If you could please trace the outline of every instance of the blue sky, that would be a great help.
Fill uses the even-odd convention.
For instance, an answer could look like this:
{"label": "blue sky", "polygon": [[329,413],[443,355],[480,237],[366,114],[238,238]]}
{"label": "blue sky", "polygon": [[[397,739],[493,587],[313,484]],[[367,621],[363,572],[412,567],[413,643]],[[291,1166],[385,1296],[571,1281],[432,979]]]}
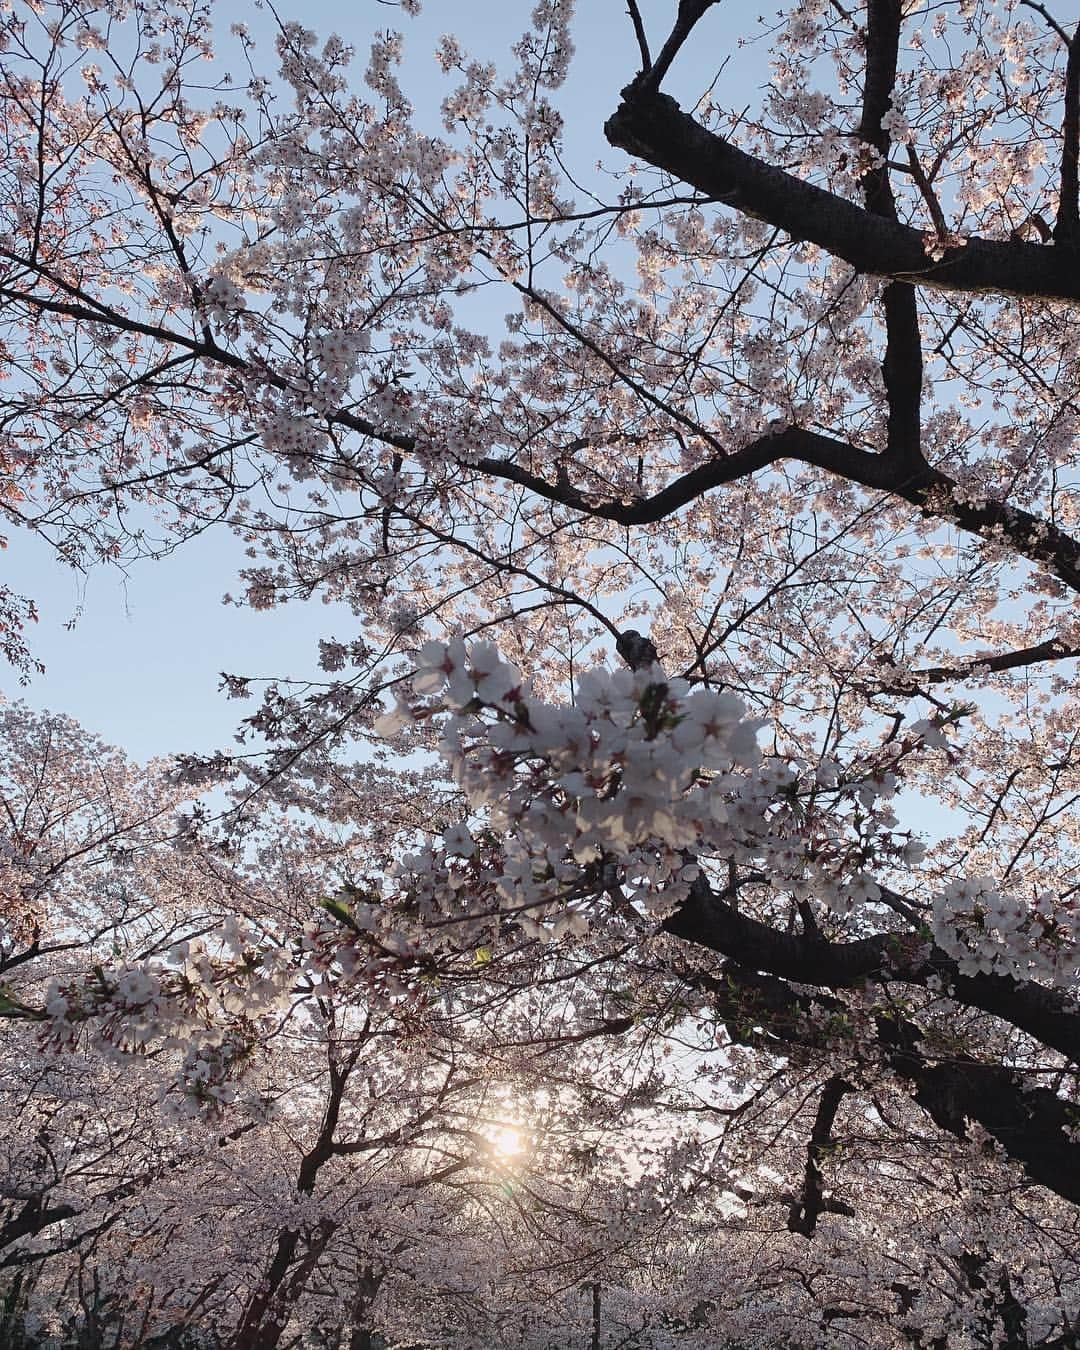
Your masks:
{"label": "blue sky", "polygon": [[[57,563],[42,540],[11,532],[0,576],[14,591],[34,597],[42,617],[29,636],[36,655],[48,670],[21,691],[9,672],[3,686],[10,697],[23,697],[31,706],[65,712],[139,759],[180,750],[207,750],[228,744],[244,707],[217,694],[220,671],[257,676],[305,676],[315,670],[314,653],[319,636],[353,637],[356,622],[346,610],[309,602],[257,614],[221,603],[243,561],[242,545],[225,533],[211,533],[186,544],[165,561],[136,564],[126,575],[102,566],[85,576]],[[527,25],[531,0],[501,4],[429,0],[416,21],[375,0],[362,0],[347,10],[326,0],[284,0],[276,7],[283,18],[297,18],[324,38],[335,30],[358,48],[357,80],[372,32],[390,25],[406,32],[407,54],[402,84],[416,104],[421,124],[438,130],[438,106],[444,87],[431,55],[442,32],[453,31],[473,55],[505,64],[505,54]],[[621,0],[583,0],[575,25],[576,58],[567,86],[557,94],[575,164],[587,172],[600,158],[617,167],[626,161],[603,140],[602,121],[618,104],[619,89],[637,70],[637,49]],[[689,103],[708,86],[725,56],[723,38],[735,21],[719,10],[704,31],[717,37],[716,49],[696,46],[676,69],[673,90]],[[219,0],[214,18],[224,36],[233,21],[248,24],[268,72],[273,70],[273,31],[267,16],[245,0]],[[754,81],[745,54],[736,53],[720,84],[726,100],[750,102]],[[643,9],[658,46],[675,7],[667,0],[646,0]]]}

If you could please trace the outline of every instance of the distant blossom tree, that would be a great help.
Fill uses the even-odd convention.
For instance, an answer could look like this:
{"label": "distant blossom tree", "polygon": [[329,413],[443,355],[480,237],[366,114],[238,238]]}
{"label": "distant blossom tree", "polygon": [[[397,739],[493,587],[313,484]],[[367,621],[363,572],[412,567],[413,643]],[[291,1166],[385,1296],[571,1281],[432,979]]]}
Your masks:
{"label": "distant blossom tree", "polygon": [[[1071,1346],[1079,1335],[1080,1019],[1079,613],[1080,38],[1074,24],[1035,0],[802,0],[766,22],[709,0],[611,14],[611,51],[630,51],[601,170],[559,103],[575,48],[571,3],[541,0],[501,71],[441,37],[442,126],[423,126],[400,83],[403,35],[380,31],[357,77],[352,46],[281,16],[268,63],[260,26],[235,24],[215,53],[208,6],[195,0],[44,0],[3,10],[0,511],[78,566],[160,554],[211,526],[235,530],[250,550],[240,600],[259,609],[314,596],[350,605],[356,628],[321,644],[321,683],[224,678],[231,696],[261,698],[243,725],[247,746],[117,780],[159,803],[116,818],[137,859],[137,919],[60,850],[70,889],[38,876],[19,806],[44,752],[7,725],[21,773],[8,801],[4,1004],[19,1050],[6,1091],[22,1103],[14,1258],[55,1292],[130,1230],[145,1233],[142,1280],[186,1262],[185,1296],[116,1332],[116,1345],[207,1326],[236,1350],[314,1338],[439,1336],[446,1345],[758,1345]],[[86,1104],[59,1104],[48,1049],[77,1061],[91,1095],[127,1067],[135,1094],[157,1073],[172,1161],[129,1212],[153,1139],[144,1120],[116,1149],[119,1193],[94,1179],[84,1225],[50,1249],[33,1225],[85,1163],[47,1161],[42,1111],[74,1142]],[[162,1234],[220,1211],[233,1264],[216,1272],[193,1230],[174,1249]],[[732,102],[727,56],[760,75],[757,103]],[[522,1132],[522,1159],[492,1163],[491,1121]],[[232,793],[225,812],[175,814],[206,784]],[[223,1141],[195,1164],[183,1153],[184,1123]],[[102,879],[121,875],[106,826],[92,830]],[[30,611],[3,592],[12,657],[29,662],[15,625]],[[73,780],[87,782],[84,733],[65,735]],[[79,898],[47,927],[37,896]],[[713,61],[704,93],[685,72]]]}

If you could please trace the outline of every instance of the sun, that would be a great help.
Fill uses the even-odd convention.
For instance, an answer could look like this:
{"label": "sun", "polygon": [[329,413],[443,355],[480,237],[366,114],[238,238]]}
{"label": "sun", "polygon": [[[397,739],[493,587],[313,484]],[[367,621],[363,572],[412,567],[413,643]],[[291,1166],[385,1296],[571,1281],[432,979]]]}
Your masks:
{"label": "sun", "polygon": [[494,1152],[500,1159],[512,1159],[523,1152],[525,1145],[524,1137],[519,1129],[508,1125],[500,1125],[493,1128],[488,1134],[488,1138]]}

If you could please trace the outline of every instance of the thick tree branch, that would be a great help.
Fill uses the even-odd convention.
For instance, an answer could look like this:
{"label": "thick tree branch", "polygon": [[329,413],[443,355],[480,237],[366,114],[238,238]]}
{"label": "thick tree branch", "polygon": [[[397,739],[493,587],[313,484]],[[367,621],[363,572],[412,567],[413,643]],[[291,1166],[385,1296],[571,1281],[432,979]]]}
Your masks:
{"label": "thick tree branch", "polygon": [[663,923],[665,932],[717,952],[748,969],[810,985],[836,989],[855,987],[870,979],[926,987],[931,981],[959,1003],[995,1015],[1044,1045],[1080,1064],[1080,1013],[1064,993],[1029,981],[1020,984],[1010,977],[991,974],[961,975],[954,960],[919,934],[880,934],[850,942],[833,942],[817,937],[781,932],[739,910],[712,890],[701,873],[680,909]]}
{"label": "thick tree branch", "polygon": [[861,184],[867,209],[875,214],[894,219],[896,215],[895,204],[889,180],[887,161],[891,138],[883,123],[890,109],[898,59],[901,10],[899,0],[869,0],[866,35],[866,62],[861,117],[856,135],[878,153],[878,163],[863,175]]}
{"label": "thick tree branch", "polygon": [[1065,81],[1062,157],[1060,175],[1060,193],[1058,214],[1053,237],[1060,243],[1074,247],[1080,240],[1080,183],[1078,179],[1078,161],[1080,157],[1080,34],[1075,34],[1069,44]]}
{"label": "thick tree branch", "polygon": [[1071,251],[1060,247],[972,237],[933,258],[927,251],[941,246],[936,236],[870,211],[734,147],[720,135],[704,128],[667,96],[631,88],[604,130],[610,143],[695,187],[715,201],[784,229],[793,239],[810,241],[851,264],[858,272],[936,289],[1006,294],[1072,301],[1080,299],[1080,270]]}
{"label": "thick tree branch", "polygon": [[1039,13],[1060,39],[1067,52],[1062,129],[1062,156],[1061,160],[1058,216],[1053,236],[1058,242],[1074,245],[1080,240],[1080,213],[1078,209],[1078,159],[1080,155],[1080,30],[1075,30],[1072,38],[1040,0],[1021,0],[1022,5]]}
{"label": "thick tree branch", "polygon": [[1007,652],[977,656],[957,665],[929,667],[912,671],[888,684],[878,686],[873,692],[888,693],[907,696],[918,691],[922,685],[961,681],[984,672],[999,672],[1024,668],[1042,663],[1080,658],[1080,648],[1070,646],[1055,637],[1037,644]]}
{"label": "thick tree branch", "polygon": [[812,1236],[822,1211],[838,1212],[851,1217],[854,1213],[851,1207],[826,1197],[824,1190],[824,1179],[820,1164],[831,1144],[831,1133],[839,1107],[845,1095],[852,1090],[851,1085],[842,1077],[838,1075],[829,1079],[822,1092],[807,1148],[807,1156],[802,1191],[790,1208],[787,1224],[790,1231],[808,1237]]}
{"label": "thick tree branch", "polygon": [[1071,1138],[1075,1125],[1075,1109],[1047,1088],[1034,1087],[1006,1066],[982,1064],[958,1056],[932,1065],[917,1052],[911,1036],[919,1030],[908,1023],[878,1019],[878,1031],[884,1043],[895,1046],[889,1062],[896,1073],[914,1085],[914,1097],[940,1127],[962,1139],[968,1135],[967,1121],[975,1121],[1002,1146],[1009,1157],[1022,1164],[1029,1177],[1072,1202],[1080,1205],[1080,1145]]}
{"label": "thick tree branch", "polygon": [[[1004,1066],[983,1064],[961,1054],[937,1061],[924,1049],[922,1028],[908,1019],[891,1014],[875,1016],[877,1049],[890,1070],[911,1085],[914,1098],[941,1129],[961,1139],[969,1138],[969,1122],[975,1122],[1003,1147],[1008,1156],[1022,1165],[1030,1178],[1073,1203],[1080,1203],[1080,1143],[1072,1139],[1076,1110],[1052,1092]],[[834,998],[794,991],[783,977],[749,972],[733,962],[725,962],[721,978],[690,974],[687,981],[711,995],[714,1014],[728,1026],[734,1037],[783,1054],[798,1046],[828,1053],[831,1063],[836,1059],[835,1037],[822,1030],[831,1016],[845,1012],[845,1004]]]}
{"label": "thick tree branch", "polygon": [[[922,355],[915,287],[893,280],[883,292],[887,343],[882,369],[888,404],[888,448],[893,457],[901,458],[913,473],[926,465],[920,450],[921,424]],[[883,122],[891,107],[897,67],[901,21],[900,0],[871,0],[868,6],[867,59],[859,137],[876,152],[878,162],[864,174],[861,183],[868,212],[896,221],[896,205],[889,178],[888,157],[892,139]]]}
{"label": "thick tree branch", "polygon": [[36,1196],[26,1202],[20,1212],[0,1226],[0,1250],[24,1237],[36,1235],[51,1225],[79,1215],[79,1211],[72,1205],[67,1203],[45,1208],[42,1197]]}

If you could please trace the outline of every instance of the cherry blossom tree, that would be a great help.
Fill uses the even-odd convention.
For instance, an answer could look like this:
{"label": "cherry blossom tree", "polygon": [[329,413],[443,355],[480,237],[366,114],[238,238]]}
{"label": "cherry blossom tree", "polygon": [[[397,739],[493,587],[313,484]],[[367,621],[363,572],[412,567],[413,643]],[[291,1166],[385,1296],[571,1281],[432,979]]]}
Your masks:
{"label": "cherry blossom tree", "polygon": [[[379,1299],[394,1335],[443,1327],[461,1343],[542,1344],[556,1323],[600,1343],[949,1344],[1069,1345],[1077,1334],[1075,1205],[1080,1199],[1077,612],[1076,340],[1080,43],[1072,20],[1030,0],[796,2],[768,22],[708,0],[626,10],[626,81],[596,149],[560,108],[576,32],[568,0],[541,0],[501,71],[441,38],[442,124],[424,125],[402,85],[403,34],[378,32],[366,56],[281,14],[273,53],[241,22],[213,43],[210,8],[194,0],[56,0],[5,11],[0,259],[6,385],[1,510],[79,566],[160,554],[210,526],[233,529],[251,550],[239,600],[260,608],[316,596],[350,606],[356,627],[321,644],[321,683],[225,681],[231,696],[259,695],[240,748],[149,777],[133,836],[206,782],[232,794],[218,821],[196,817],[149,849],[170,879],[140,882],[141,919],[87,901],[47,942],[87,952],[119,921],[154,934],[5,991],[5,1010],[69,1056],[140,1049],[162,1069],[165,1102],[226,1137],[252,1075],[318,1058],[305,1129],[260,1127],[251,1173],[290,1191],[269,1225],[237,1201],[235,1274],[214,1288],[235,1346],[274,1345],[325,1299],[329,1326],[366,1329]],[[530,1154],[539,1199],[495,1212],[475,1148],[492,1101],[473,1083],[475,1062],[562,1122]],[[9,960],[39,958],[34,866],[13,848]],[[442,1242],[479,1254],[487,1283],[437,1274]],[[379,1199],[358,1161],[369,1138],[390,1150]],[[757,102],[733,102],[728,57],[758,72]],[[192,1250],[193,1299],[216,1279]],[[324,1207],[322,1186],[344,1191],[340,1216]],[[538,1296],[514,1302],[515,1272]]]}
{"label": "cherry blossom tree", "polygon": [[[17,705],[6,714],[2,783],[10,927],[3,950],[3,1011],[10,1020],[0,1093],[8,1126],[0,1219],[0,1270],[11,1279],[4,1333],[78,1335],[94,1344],[143,1345],[213,1334],[213,1344],[267,1350],[300,1334],[332,1336],[358,1350],[386,1332],[421,1337],[436,1323],[459,1338],[558,1335],[577,1320],[576,1279],[622,1262],[669,1225],[682,1198],[670,1170],[640,1149],[635,1122],[655,1120],[653,1051],[646,1029],[634,1038],[632,1066],[613,1063],[602,1042],[631,1030],[630,1019],[605,1019],[583,1036],[561,990],[572,972],[552,972],[553,996],[489,977],[485,965],[428,967],[421,984],[369,959],[363,981],[327,925],[313,920],[312,894],[325,894],[348,849],[279,819],[250,826],[242,856],[200,836],[185,790],[158,771],[136,767],[62,717],[36,717]],[[701,1146],[680,1128],[656,1155],[697,1156]],[[557,1082],[545,1070],[552,1052],[560,1053]]]}

